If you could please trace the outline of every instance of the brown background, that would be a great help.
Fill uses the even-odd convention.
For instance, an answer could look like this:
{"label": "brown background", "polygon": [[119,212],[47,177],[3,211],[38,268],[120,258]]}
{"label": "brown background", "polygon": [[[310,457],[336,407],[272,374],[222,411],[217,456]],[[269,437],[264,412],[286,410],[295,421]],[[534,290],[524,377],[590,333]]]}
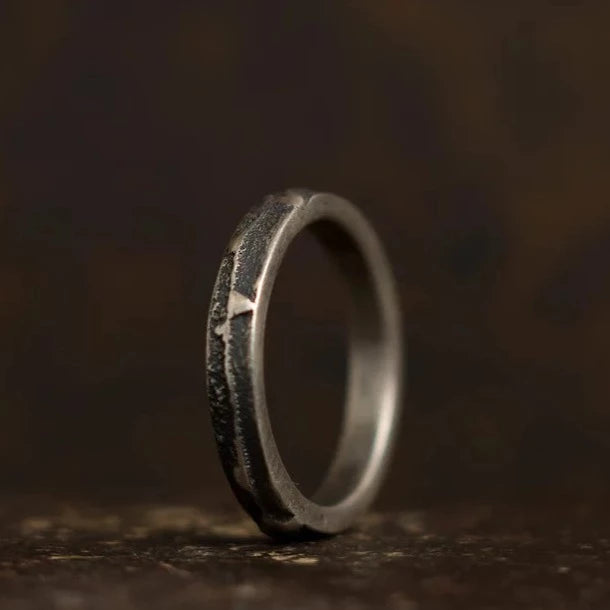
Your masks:
{"label": "brown background", "polygon": [[[410,391],[399,449],[381,501],[388,506],[412,506],[468,500],[597,499],[608,495],[610,462],[610,288],[607,271],[610,258],[608,30],[610,6],[607,2],[351,1],[328,2],[138,1],[77,3],[65,0],[7,1],[0,3],[0,480],[2,492],[49,490],[95,497],[197,497],[206,502],[231,500],[215,455],[204,395],[204,324],[208,298],[221,252],[239,217],[265,194],[293,185],[330,190],[351,198],[367,212],[387,244],[400,283],[410,352]],[[305,240],[296,247],[281,278],[272,319],[269,382],[275,422],[289,465],[309,487],[322,467],[337,427],[342,373],[341,290],[316,247]]]}

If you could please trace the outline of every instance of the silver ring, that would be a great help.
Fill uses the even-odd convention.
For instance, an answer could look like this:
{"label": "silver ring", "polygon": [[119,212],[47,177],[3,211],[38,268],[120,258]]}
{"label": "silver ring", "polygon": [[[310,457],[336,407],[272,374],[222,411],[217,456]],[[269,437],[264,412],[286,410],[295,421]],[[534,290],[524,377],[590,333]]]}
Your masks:
{"label": "silver ring", "polygon": [[[337,533],[347,528],[365,511],[376,495],[386,469],[394,440],[401,403],[402,349],[401,319],[394,279],[380,241],[366,219],[350,202],[335,195],[301,190],[291,190],[284,193],[270,196],[242,220],[224,254],[214,289],[209,313],[207,352],[208,395],[215,434],[222,463],[235,495],[263,531],[271,536],[294,537]],[[304,496],[290,477],[281,459],[273,434],[265,398],[263,355],[266,318],[274,281],[287,248],[298,233],[307,227],[318,237],[348,280],[351,296],[351,311],[346,404],[341,435],[334,459],[321,486],[311,499]]]}

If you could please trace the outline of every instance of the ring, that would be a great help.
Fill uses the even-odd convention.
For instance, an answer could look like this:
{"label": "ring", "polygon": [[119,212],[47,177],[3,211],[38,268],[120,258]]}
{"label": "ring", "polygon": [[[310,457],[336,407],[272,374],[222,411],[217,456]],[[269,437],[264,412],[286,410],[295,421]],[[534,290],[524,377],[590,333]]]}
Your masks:
{"label": "ring", "polygon": [[[387,467],[396,431],[401,402],[403,355],[400,307],[394,279],[381,243],[367,220],[353,204],[335,195],[304,190],[291,190],[266,198],[261,206],[248,213],[239,225],[224,254],[213,292],[208,319],[207,354],[208,395],[214,430],[223,467],[236,497],[262,530],[271,536],[295,538],[337,533],[348,528],[369,506],[377,492]],[[266,318],[273,286],[280,265],[290,243],[304,227],[311,230],[328,252],[348,281],[350,292],[350,320],[346,403],[341,434],[334,458],[318,491],[310,499],[304,496],[290,477],[281,459],[273,434],[265,398],[263,355]]]}

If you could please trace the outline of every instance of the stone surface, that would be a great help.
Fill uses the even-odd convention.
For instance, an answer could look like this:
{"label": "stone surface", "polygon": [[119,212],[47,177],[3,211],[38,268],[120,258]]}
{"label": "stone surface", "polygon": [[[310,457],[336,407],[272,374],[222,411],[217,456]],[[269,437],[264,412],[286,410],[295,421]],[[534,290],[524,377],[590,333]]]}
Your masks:
{"label": "stone surface", "polygon": [[568,510],[551,507],[496,509],[485,507],[463,507],[450,510],[369,515],[356,530],[334,538],[298,544],[276,544],[257,532],[251,523],[233,509],[205,512],[193,506],[146,505],[107,509],[66,506],[49,506],[36,512],[17,507],[3,508],[0,554],[0,607],[22,610],[96,608],[119,610],[170,608],[293,609],[387,608],[397,610],[464,608],[504,609],[513,608],[586,609],[607,608],[610,604],[610,532],[600,512],[581,507]]}

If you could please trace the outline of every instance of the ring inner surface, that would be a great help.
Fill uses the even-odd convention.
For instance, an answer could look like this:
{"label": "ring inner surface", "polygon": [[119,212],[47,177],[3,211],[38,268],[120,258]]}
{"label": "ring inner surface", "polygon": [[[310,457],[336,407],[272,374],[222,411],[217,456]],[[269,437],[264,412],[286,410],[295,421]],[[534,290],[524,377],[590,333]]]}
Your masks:
{"label": "ring inner surface", "polygon": [[347,281],[349,291],[348,356],[346,397],[341,434],[332,463],[321,485],[311,498],[317,505],[330,506],[340,503],[356,489],[366,473],[374,451],[380,418],[380,412],[388,390],[386,382],[388,373],[391,367],[378,290],[370,267],[354,237],[336,222],[328,220],[317,220],[306,228],[315,235]]}
{"label": "ring inner surface", "polygon": [[326,250],[309,230],[301,230],[291,242],[283,256],[273,283],[265,325],[264,358],[265,400],[275,443],[287,472],[301,494],[310,498],[323,481],[331,463],[339,440],[343,419],[347,366],[347,336],[348,286],[342,274],[331,261]]}

